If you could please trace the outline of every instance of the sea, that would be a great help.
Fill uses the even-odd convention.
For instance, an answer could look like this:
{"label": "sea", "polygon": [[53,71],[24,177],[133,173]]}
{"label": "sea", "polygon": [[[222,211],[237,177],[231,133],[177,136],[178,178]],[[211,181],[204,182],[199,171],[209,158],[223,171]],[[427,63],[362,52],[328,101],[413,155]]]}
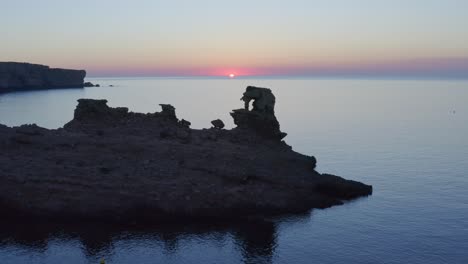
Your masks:
{"label": "sea", "polygon": [[359,79],[289,78],[87,78],[89,82],[98,83],[101,87],[14,92],[0,94],[0,123],[10,126],[33,124],[52,129],[59,128],[72,119],[79,98],[107,99],[111,107],[126,107],[135,112],[160,112],[160,104],[172,104],[176,109],[177,116],[190,121],[194,129],[209,128],[213,119],[223,119],[228,129],[234,126],[229,111],[243,107],[241,96],[247,85],[271,88],[276,98],[276,114],[282,130],[289,133],[285,140],[295,151],[317,157],[317,170],[373,185],[373,195],[327,209],[316,209],[300,215],[289,215],[245,222],[219,223],[206,221],[201,223],[138,225],[119,226],[80,224],[72,226],[53,224],[40,224],[31,219],[29,224],[0,224],[0,264],[30,263],[34,264],[51,263],[122,263],[325,263],[335,264],[362,263],[468,264],[468,80]]}

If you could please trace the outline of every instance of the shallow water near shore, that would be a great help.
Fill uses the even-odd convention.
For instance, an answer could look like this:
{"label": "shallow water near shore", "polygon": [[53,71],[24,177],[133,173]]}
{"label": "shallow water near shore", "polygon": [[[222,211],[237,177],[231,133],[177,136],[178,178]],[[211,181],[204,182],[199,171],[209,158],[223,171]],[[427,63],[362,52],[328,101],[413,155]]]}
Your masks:
{"label": "shallow water near shore", "polygon": [[104,257],[107,263],[468,263],[468,81],[393,80],[257,79],[151,78],[94,78],[86,80],[102,85],[94,88],[33,91],[0,94],[0,123],[11,126],[33,123],[49,128],[59,128],[73,118],[73,111],[79,98],[108,99],[110,107],[125,106],[136,112],[151,112],[160,111],[158,104],[170,103],[176,107],[177,117],[192,121],[192,128],[206,128],[211,126],[210,121],[220,117],[230,129],[233,125],[229,112],[244,105],[239,99],[247,84],[272,88],[277,99],[276,112],[282,131],[289,133],[285,139],[296,151],[318,157],[318,170],[373,185],[374,195],[324,210],[313,210],[309,214],[256,221],[218,225],[207,223],[117,227],[81,225],[76,226],[3,224],[0,228],[0,263],[97,263]]}

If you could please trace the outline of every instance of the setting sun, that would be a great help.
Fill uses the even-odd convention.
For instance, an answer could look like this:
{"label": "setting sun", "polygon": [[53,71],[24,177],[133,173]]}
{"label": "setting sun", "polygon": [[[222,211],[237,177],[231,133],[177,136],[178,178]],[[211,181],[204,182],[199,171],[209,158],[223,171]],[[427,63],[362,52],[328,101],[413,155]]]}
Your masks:
{"label": "setting sun", "polygon": [[234,78],[235,76],[236,75],[232,73],[230,74],[229,75],[230,78]]}

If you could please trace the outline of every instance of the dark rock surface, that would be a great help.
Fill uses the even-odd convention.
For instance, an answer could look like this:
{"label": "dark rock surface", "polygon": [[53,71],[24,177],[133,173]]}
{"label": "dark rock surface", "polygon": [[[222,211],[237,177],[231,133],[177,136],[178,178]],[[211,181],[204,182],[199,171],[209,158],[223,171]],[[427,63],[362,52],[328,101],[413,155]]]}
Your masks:
{"label": "dark rock surface", "polygon": [[324,208],[341,204],[346,200],[372,194],[372,186],[315,171],[316,159],[293,151],[282,139],[284,134],[279,129],[279,124],[273,112],[255,108],[251,111],[245,109],[235,110],[232,114],[238,127],[231,130],[213,128],[200,130],[190,129],[188,121],[177,119],[174,106],[162,104],[162,112],[144,114],[129,112],[127,108],[109,108],[106,100],[81,99],[75,111],[74,119],[65,125],[63,129],[50,130],[31,125],[9,128],[0,124],[0,205],[3,217],[34,217],[65,220],[90,219],[103,219],[107,221],[124,221],[132,219],[160,219],[226,218],[301,212],[314,208]]}
{"label": "dark rock surface", "polygon": [[225,126],[224,122],[222,120],[218,119],[211,121],[211,125],[212,124],[214,128],[221,129],[223,129]]}
{"label": "dark rock surface", "polygon": [[85,82],[83,85],[83,87],[100,87],[100,85],[98,84],[94,84],[90,82]]}
{"label": "dark rock surface", "polygon": [[[241,100],[245,102],[244,109],[233,110],[231,114],[238,129],[243,130],[253,130],[267,138],[282,140],[287,134],[280,131],[280,126],[274,113],[275,97],[270,89],[251,86],[248,86]],[[249,104],[252,100],[254,101],[252,105],[252,111],[249,110]]]}
{"label": "dark rock surface", "polygon": [[0,92],[5,91],[28,89],[39,89],[62,88],[82,88],[84,85],[84,79],[86,75],[86,71],[82,70],[57,69],[42,65],[25,63],[11,62],[0,62]]}

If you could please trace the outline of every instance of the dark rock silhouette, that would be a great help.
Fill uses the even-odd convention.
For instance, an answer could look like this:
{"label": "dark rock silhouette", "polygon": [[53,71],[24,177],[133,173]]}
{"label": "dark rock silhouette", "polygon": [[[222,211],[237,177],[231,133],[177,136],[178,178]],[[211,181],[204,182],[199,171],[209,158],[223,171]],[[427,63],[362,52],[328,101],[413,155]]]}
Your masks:
{"label": "dark rock silhouette", "polygon": [[218,119],[211,121],[211,125],[212,124],[214,128],[221,129],[223,129],[225,126],[224,122],[222,120]]}
{"label": "dark rock silhouette", "polygon": [[[283,139],[287,134],[280,131],[280,126],[274,113],[275,97],[270,89],[251,86],[248,86],[241,100],[243,100],[245,104],[244,109],[233,110],[231,114],[238,129],[252,130],[267,138],[279,140]],[[253,99],[252,110],[249,110],[249,104]]]}
{"label": "dark rock silhouette", "polygon": [[84,85],[84,79],[86,75],[86,71],[82,70],[58,69],[53,68],[43,65],[25,63],[9,62],[0,62],[0,92],[10,90],[35,89],[67,88],[82,88]]}
{"label": "dark rock silhouette", "polygon": [[100,85],[98,84],[94,84],[90,82],[85,82],[83,85],[83,87],[100,87]]}
{"label": "dark rock silhouette", "polygon": [[[10,128],[0,125],[0,205],[3,217],[31,216],[65,220],[100,219],[111,221],[127,221],[131,219],[190,219],[203,217],[226,218],[301,212],[314,208],[323,208],[341,204],[346,200],[372,194],[372,186],[315,171],[317,159],[293,151],[282,139],[286,135],[279,130],[279,124],[274,114],[274,105],[269,94],[265,104],[262,96],[251,97],[258,106],[250,111],[245,109],[235,110],[232,114],[237,127],[231,130],[214,128],[198,130],[189,128],[190,122],[178,119],[174,107],[167,104],[161,104],[162,112],[144,114],[129,112],[128,108],[110,108],[105,100],[80,99],[73,119],[61,129],[50,130],[31,125]],[[271,93],[267,88],[263,93]]]}
{"label": "dark rock silhouette", "polygon": [[249,104],[253,99],[254,101],[252,105],[253,107],[252,111],[267,114],[274,115],[274,108],[276,99],[270,89],[252,86],[248,86],[241,99],[244,101],[244,109],[249,111]]}
{"label": "dark rock silhouette", "polygon": [[160,104],[162,110],[161,114],[166,116],[166,117],[170,119],[177,120],[177,119],[175,111],[175,107],[169,104]]}

